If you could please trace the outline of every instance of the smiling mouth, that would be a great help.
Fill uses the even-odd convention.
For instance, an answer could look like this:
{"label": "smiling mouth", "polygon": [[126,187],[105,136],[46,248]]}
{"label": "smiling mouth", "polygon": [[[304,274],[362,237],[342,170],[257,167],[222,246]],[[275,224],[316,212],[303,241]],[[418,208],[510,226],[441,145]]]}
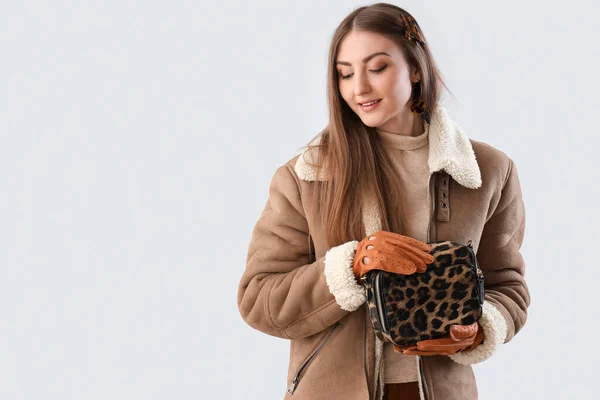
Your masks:
{"label": "smiling mouth", "polygon": [[381,101],[383,99],[377,99],[379,100],[375,100],[367,102],[361,103],[357,103],[361,106],[369,106],[377,103]]}

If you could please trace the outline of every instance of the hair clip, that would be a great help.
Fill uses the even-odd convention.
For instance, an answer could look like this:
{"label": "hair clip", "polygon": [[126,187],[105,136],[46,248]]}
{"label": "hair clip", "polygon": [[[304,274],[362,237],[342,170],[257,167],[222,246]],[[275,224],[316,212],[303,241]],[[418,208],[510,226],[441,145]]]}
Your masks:
{"label": "hair clip", "polygon": [[420,33],[415,20],[409,15],[401,14],[401,18],[405,29],[405,39],[418,42],[424,45],[425,43]]}

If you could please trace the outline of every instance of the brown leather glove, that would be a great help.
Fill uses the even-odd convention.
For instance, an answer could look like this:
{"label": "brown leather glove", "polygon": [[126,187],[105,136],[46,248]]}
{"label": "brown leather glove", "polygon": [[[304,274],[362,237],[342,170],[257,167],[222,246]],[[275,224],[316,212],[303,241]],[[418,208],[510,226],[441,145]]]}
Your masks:
{"label": "brown leather glove", "polygon": [[359,282],[362,276],[373,269],[382,270],[394,273],[407,275],[417,272],[425,272],[428,264],[432,263],[434,259],[430,253],[431,249],[431,245],[410,237],[394,233],[381,230],[365,238],[358,244],[353,263],[353,271],[356,278]]}
{"label": "brown leather glove", "polygon": [[399,346],[394,346],[394,351],[407,355],[451,355],[463,351],[470,351],[483,342],[484,338],[484,334],[482,329],[478,322],[470,325],[451,325],[449,336],[437,339],[419,341],[416,345],[403,347]]}

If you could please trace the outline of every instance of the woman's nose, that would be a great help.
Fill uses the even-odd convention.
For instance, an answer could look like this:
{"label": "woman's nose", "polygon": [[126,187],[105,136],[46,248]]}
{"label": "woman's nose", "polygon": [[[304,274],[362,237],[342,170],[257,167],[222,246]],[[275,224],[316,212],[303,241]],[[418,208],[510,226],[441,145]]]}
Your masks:
{"label": "woman's nose", "polygon": [[362,74],[355,74],[355,79],[354,92],[355,96],[359,96],[365,93],[368,93],[371,89],[371,87],[366,76]]}

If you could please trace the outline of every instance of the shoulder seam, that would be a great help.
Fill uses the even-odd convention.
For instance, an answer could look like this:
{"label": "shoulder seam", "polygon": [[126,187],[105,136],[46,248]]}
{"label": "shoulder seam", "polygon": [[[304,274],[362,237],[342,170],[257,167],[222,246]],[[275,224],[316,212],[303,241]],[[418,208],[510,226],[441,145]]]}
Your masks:
{"label": "shoulder seam", "polygon": [[504,181],[502,187],[502,191],[505,188],[508,182],[510,176],[512,172],[513,164],[513,160],[509,157],[508,156],[509,164],[506,176],[505,175]]}
{"label": "shoulder seam", "polygon": [[293,177],[296,183],[297,188],[300,195],[300,198],[302,198],[302,188],[297,175],[294,170],[295,169],[291,167],[289,163],[284,164]]}

